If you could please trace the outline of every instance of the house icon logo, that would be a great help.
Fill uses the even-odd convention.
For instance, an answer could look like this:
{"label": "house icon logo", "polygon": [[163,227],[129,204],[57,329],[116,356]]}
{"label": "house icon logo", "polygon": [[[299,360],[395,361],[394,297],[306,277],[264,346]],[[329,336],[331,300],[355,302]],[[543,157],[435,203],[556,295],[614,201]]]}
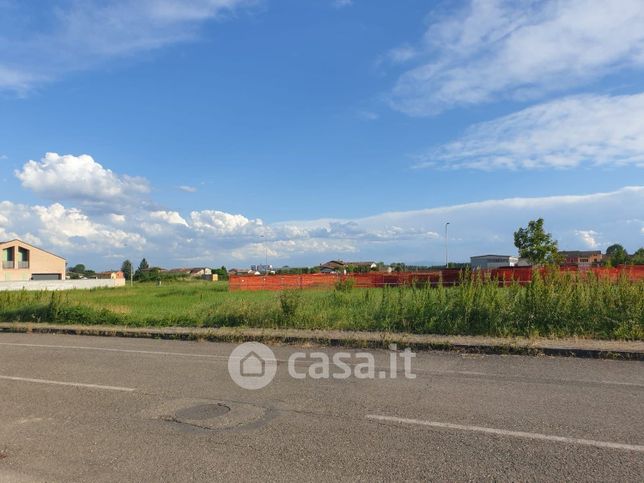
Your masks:
{"label": "house icon logo", "polygon": [[230,376],[236,384],[243,388],[253,390],[262,388],[268,385],[275,376],[277,368],[277,363],[274,354],[270,348],[263,344],[255,342],[250,342],[239,345],[235,348],[230,355],[228,361],[228,368]]}
{"label": "house icon logo", "polygon": [[262,377],[265,373],[265,362],[259,355],[254,352],[251,352],[241,359],[241,368],[240,372],[243,377]]}

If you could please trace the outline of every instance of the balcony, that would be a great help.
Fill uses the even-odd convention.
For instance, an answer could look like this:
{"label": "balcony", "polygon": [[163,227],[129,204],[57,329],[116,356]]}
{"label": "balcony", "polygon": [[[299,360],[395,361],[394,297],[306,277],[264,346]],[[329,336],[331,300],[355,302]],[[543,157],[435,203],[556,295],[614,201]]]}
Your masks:
{"label": "balcony", "polygon": [[16,268],[23,269],[28,269],[29,267],[29,261],[18,261],[18,267]]}
{"label": "balcony", "polygon": [[14,261],[3,261],[2,264],[2,268],[5,269],[13,269],[14,267]]}

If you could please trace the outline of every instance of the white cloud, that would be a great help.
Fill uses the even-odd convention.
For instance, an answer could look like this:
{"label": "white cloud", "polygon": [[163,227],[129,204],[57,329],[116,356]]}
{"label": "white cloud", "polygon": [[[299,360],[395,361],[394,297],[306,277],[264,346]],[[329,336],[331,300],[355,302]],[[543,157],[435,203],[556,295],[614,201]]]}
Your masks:
{"label": "white cloud", "polygon": [[[502,199],[402,212],[390,212],[357,219],[320,219],[266,223],[260,219],[214,210],[193,211],[186,215],[176,211],[153,208],[139,202],[124,215],[112,212],[90,211],[57,203],[46,206],[17,204],[8,201],[0,202],[0,238],[21,238],[60,254],[75,263],[81,262],[98,269],[111,267],[117,257],[136,259],[145,256],[152,264],[166,267],[201,264],[216,266],[262,261],[268,249],[269,262],[275,265],[316,264],[331,258],[345,258],[416,262],[440,262],[443,258],[443,228],[446,221],[450,222],[450,253],[453,260],[465,261],[472,255],[487,252],[515,253],[512,234],[520,226],[525,226],[530,219],[545,217],[547,229],[559,240],[561,249],[579,249],[604,246],[609,242],[620,242],[631,252],[644,244],[644,221],[641,208],[644,204],[644,186],[625,188],[612,192],[584,195]],[[610,240],[601,235],[610,233]]]}
{"label": "white cloud", "polygon": [[405,45],[391,49],[386,53],[385,58],[390,61],[394,63],[402,63],[407,62],[417,57],[420,53],[416,49],[408,45]]}
{"label": "white cloud", "polygon": [[601,245],[598,241],[598,235],[600,234],[593,230],[575,230],[575,234],[578,236],[580,240],[587,248],[596,249]]}
{"label": "white cloud", "polygon": [[122,224],[126,222],[126,216],[121,214],[115,214],[113,213],[108,215],[111,222],[115,224]]}
{"label": "white cloud", "polygon": [[615,96],[582,95],[570,97],[534,106],[496,120],[479,124],[468,129],[462,138],[432,150],[418,157],[418,167],[463,168],[490,170],[496,169],[572,168],[582,165],[599,166],[644,165],[644,93],[635,95]]}
{"label": "white cloud", "polygon": [[353,5],[353,0],[334,0],[334,6],[337,8],[341,8]]}
{"label": "white cloud", "polygon": [[193,186],[184,185],[180,185],[182,186],[179,186],[179,190],[189,193],[192,193],[197,192],[197,188]]}
{"label": "white cloud", "polygon": [[400,76],[391,94],[391,103],[394,108],[411,115],[431,115],[452,107],[477,104],[505,98],[516,99],[535,98],[550,92],[559,91],[581,85],[623,69],[643,67],[644,62],[644,5],[640,0],[471,0],[466,8],[447,14],[431,23],[417,49],[424,60]]}
{"label": "white cloud", "polygon": [[12,28],[0,33],[0,88],[25,92],[36,84],[54,79],[68,72],[86,69],[105,61],[155,49],[174,43],[194,39],[203,23],[233,14],[238,8],[256,3],[261,0],[138,0],[134,2],[127,0],[90,0],[81,2],[75,1],[56,0],[39,6],[38,25],[33,22],[30,2],[9,1],[10,7],[0,11],[8,19],[12,19],[12,23],[31,27],[34,31],[12,34]]}
{"label": "white cloud", "polygon": [[150,216],[154,219],[160,220],[165,222],[169,224],[175,224],[179,225],[188,226],[186,221],[178,212],[174,211],[165,211],[162,210],[150,212]]}
{"label": "white cloud", "polygon": [[61,203],[55,203],[49,206],[16,204],[6,201],[0,204],[0,232],[10,232],[12,236],[36,243],[69,256],[73,256],[79,253],[88,253],[104,254],[114,248],[121,248],[127,246],[137,249],[142,248],[146,242],[143,236],[132,227],[127,231],[95,221],[80,210],[75,208],[65,208]]}
{"label": "white cloud", "polygon": [[98,205],[117,202],[141,196],[149,192],[149,185],[146,179],[139,177],[133,177],[126,175],[118,175],[105,168],[88,155],[75,156],[71,155],[60,155],[56,153],[47,153],[39,162],[31,160],[25,163],[22,169],[15,172],[23,187],[31,190],[43,197],[54,200],[78,200]]}
{"label": "white cloud", "polygon": [[190,215],[190,224],[196,231],[208,234],[222,236],[253,236],[258,237],[266,233],[266,228],[260,219],[251,220],[240,214],[231,214],[215,210],[205,210],[201,211],[193,211]]}

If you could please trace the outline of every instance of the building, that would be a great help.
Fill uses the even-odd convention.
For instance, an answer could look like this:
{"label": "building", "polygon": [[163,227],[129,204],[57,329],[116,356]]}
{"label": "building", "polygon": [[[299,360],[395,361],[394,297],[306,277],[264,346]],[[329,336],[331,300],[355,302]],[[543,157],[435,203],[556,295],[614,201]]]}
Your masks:
{"label": "building", "polygon": [[562,263],[568,265],[575,265],[581,267],[597,266],[602,262],[603,256],[601,250],[595,250],[591,251],[560,251],[559,253],[563,259]]}
{"label": "building", "polygon": [[484,255],[470,257],[472,270],[483,269],[493,269],[495,268],[517,266],[519,262],[519,257],[508,255],[497,255],[490,254]]}
{"label": "building", "polygon": [[0,243],[0,248],[2,255],[2,264],[0,267],[0,281],[57,280],[65,280],[66,266],[66,260],[61,257],[17,239]]}
{"label": "building", "polygon": [[116,270],[110,270],[112,271],[98,272],[96,274],[96,279],[109,279],[113,280],[120,279],[124,279],[125,277],[124,272]]}
{"label": "building", "polygon": [[[345,262],[341,260],[332,260],[320,265],[320,273],[336,273],[359,272],[368,272],[379,268],[377,263],[372,261],[357,261]],[[385,272],[386,268],[384,268]]]}
{"label": "building", "polygon": [[320,265],[320,273],[334,273],[343,272],[345,268],[344,262],[340,260],[332,260],[327,262]]}

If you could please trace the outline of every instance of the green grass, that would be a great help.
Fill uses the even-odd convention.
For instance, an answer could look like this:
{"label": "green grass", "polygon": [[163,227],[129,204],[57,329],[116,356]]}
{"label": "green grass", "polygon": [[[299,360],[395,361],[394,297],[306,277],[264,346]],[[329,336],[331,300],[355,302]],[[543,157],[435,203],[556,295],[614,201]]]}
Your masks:
{"label": "green grass", "polygon": [[512,285],[501,289],[492,281],[474,280],[452,288],[418,288],[357,289],[268,292],[228,292],[226,282],[175,282],[158,287],[154,284],[136,284],[132,287],[59,292],[0,292],[0,320],[89,324],[114,324],[136,326],[190,326],[207,327],[236,326],[277,328],[281,327],[353,330],[380,330],[419,333],[507,336],[590,337],[594,338],[644,340],[644,281],[630,282],[624,278],[613,282],[592,277],[581,281],[573,274],[554,273],[544,279],[537,277],[527,286]]}

